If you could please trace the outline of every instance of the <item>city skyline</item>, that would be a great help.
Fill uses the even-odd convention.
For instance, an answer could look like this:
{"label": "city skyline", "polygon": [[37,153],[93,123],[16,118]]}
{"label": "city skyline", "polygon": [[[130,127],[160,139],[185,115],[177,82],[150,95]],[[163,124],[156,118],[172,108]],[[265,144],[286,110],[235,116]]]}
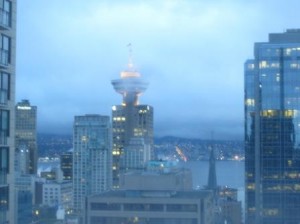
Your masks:
{"label": "city skyline", "polygon": [[247,3],[237,3],[233,1],[213,1],[208,3],[192,1],[152,1],[148,3],[143,1],[115,3],[107,1],[72,1],[72,7],[69,3],[56,0],[46,3],[35,0],[27,2],[18,1],[17,59],[16,102],[26,98],[39,107],[38,118],[38,132],[54,132],[72,133],[72,120],[76,114],[95,114],[110,115],[111,107],[120,101],[109,84],[126,66],[128,57],[127,43],[132,43],[134,64],[150,84],[147,93],[141,97],[141,103],[146,102],[155,108],[154,132],[155,136],[172,135],[182,137],[210,138],[213,130],[215,139],[243,139],[243,64],[253,53],[252,44],[257,41],[266,41],[269,33],[281,32],[286,29],[299,27],[299,16],[297,10],[299,2],[295,1],[284,2],[254,1]]}

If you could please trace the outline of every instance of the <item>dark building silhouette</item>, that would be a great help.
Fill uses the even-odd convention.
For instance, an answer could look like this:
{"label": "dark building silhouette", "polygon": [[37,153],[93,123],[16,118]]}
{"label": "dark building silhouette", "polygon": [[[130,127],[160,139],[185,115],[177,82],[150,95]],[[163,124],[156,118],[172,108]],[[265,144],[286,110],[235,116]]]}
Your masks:
{"label": "dark building silhouette", "polygon": [[73,168],[72,164],[73,162],[73,152],[71,151],[67,151],[69,152],[62,153],[60,157],[60,166],[63,173],[63,179],[66,180],[72,180],[72,176]]}
{"label": "dark building silhouette", "polygon": [[17,104],[15,108],[16,130],[15,128],[16,140],[15,142],[16,146],[16,163],[24,165],[19,165],[19,167],[16,171],[27,174],[37,174],[37,160],[38,156],[37,139],[37,106],[31,106],[29,100],[23,100]]}
{"label": "dark building silhouette", "polygon": [[269,34],[269,42],[256,43],[254,50],[255,55],[254,59],[246,61],[245,66],[245,175],[246,223],[250,224],[254,223],[271,224],[300,223],[300,168],[299,159],[300,127],[300,30],[288,30],[284,33],[276,34]]}
{"label": "dark building silhouette", "polygon": [[207,188],[214,191],[214,196],[216,193],[216,191],[218,187],[217,184],[216,167],[215,155],[214,154],[214,149],[212,148],[210,153],[209,162],[209,166],[208,181]]}

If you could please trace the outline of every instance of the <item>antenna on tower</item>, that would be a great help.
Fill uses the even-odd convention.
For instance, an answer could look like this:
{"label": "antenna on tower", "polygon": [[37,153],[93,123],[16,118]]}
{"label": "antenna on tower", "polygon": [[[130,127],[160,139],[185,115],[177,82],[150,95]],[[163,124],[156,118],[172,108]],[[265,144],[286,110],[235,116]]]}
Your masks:
{"label": "antenna on tower", "polygon": [[133,65],[132,52],[132,44],[130,43],[127,45],[129,53],[128,66],[130,69],[133,69]]}

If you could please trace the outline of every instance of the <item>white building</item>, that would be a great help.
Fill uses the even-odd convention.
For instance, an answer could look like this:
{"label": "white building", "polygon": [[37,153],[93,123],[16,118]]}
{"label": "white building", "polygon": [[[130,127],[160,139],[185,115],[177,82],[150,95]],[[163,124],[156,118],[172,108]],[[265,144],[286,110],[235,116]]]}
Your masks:
{"label": "white building", "polygon": [[74,144],[73,163],[73,177],[74,199],[74,208],[77,215],[81,216],[85,206],[85,197],[96,193],[100,193],[109,189],[110,189],[112,180],[111,175],[111,159],[112,155],[111,150],[111,128],[109,116],[93,115],[86,115],[84,116],[76,116],[74,123],[73,146]]}
{"label": "white building", "polygon": [[51,207],[57,206],[61,207],[66,211],[71,209],[73,205],[73,193],[72,182],[70,181],[65,181],[61,182],[55,181],[47,181],[43,183],[42,200],[42,204]]}

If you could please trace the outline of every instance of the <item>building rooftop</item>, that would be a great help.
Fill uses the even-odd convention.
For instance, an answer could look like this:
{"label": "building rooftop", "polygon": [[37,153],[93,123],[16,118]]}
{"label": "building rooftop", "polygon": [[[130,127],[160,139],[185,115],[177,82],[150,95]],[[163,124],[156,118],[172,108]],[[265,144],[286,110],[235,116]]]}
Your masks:
{"label": "building rooftop", "polygon": [[100,194],[90,196],[89,199],[90,200],[101,198],[138,198],[142,197],[149,198],[174,198],[181,199],[179,198],[186,199],[205,198],[208,196],[212,195],[212,191],[208,190],[200,190],[184,191],[172,191],[174,192],[168,191],[143,191],[139,190],[133,191],[118,190],[116,191],[112,191],[104,192]]}
{"label": "building rooftop", "polygon": [[300,43],[300,29],[287,29],[286,32],[282,33],[270,33],[269,36],[269,42],[272,43]]}

